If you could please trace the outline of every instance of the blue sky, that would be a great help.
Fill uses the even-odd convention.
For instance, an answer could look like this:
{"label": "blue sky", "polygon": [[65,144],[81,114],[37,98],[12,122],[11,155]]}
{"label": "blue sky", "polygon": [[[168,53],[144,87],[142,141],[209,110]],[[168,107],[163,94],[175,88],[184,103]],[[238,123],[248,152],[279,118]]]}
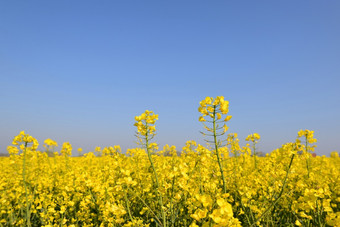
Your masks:
{"label": "blue sky", "polygon": [[149,1],[63,1],[1,1],[0,9],[0,152],[5,152],[13,137],[23,129],[37,138],[41,144],[47,138],[52,138],[60,144],[68,140],[75,148],[83,147],[85,151],[93,151],[96,146],[122,145],[123,150],[134,147],[134,116],[139,115],[147,109],[155,111],[159,116],[155,141],[162,146],[167,143],[182,148],[188,139],[204,143],[200,132],[202,126],[198,120],[199,114],[197,110],[199,103],[204,97],[221,95],[230,101],[230,113],[233,117],[229,124],[229,131],[238,133],[242,142],[248,134],[256,132],[262,136],[259,147],[263,152],[269,152],[287,142],[293,141],[300,129],[314,130],[318,143],[317,154],[328,154],[334,150],[340,151],[340,63],[340,1]]}

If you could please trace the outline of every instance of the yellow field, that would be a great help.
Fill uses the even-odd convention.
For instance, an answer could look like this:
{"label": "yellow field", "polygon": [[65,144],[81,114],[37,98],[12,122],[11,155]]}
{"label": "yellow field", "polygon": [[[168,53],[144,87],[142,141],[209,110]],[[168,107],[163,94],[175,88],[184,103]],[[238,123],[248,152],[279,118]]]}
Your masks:
{"label": "yellow field", "polygon": [[[14,146],[9,146],[10,157],[0,159],[0,224],[6,226],[191,226],[340,226],[340,159],[335,151],[331,157],[312,157],[314,140],[312,131],[305,130],[300,131],[295,142],[286,144],[264,157],[256,157],[256,143],[261,137],[256,133],[246,137],[250,144],[241,148],[236,134],[228,134],[224,143],[218,133],[218,128],[215,124],[226,112],[223,101],[217,103],[206,99],[202,106],[213,106],[212,112],[202,116],[212,118],[212,128],[205,125],[213,135],[213,140],[209,146],[202,146],[193,141],[188,141],[186,146],[179,151],[173,146],[166,146],[159,152],[156,143],[150,143],[155,131],[154,124],[158,117],[149,110],[136,118],[137,134],[142,148],[130,149],[125,155],[117,147],[96,148],[97,154],[88,153],[80,157],[70,157],[72,145],[64,142],[60,155],[57,151],[53,157],[48,157],[46,153],[37,151],[38,141],[23,132],[14,138]],[[45,149],[50,150],[58,145],[52,140],[45,140]],[[221,130],[225,133],[227,128],[222,125]]]}

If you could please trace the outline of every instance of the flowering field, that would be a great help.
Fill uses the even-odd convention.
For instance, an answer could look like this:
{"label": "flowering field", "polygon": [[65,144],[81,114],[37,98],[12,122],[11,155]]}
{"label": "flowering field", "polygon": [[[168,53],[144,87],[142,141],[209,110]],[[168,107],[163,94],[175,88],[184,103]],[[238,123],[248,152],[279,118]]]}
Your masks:
{"label": "flowering field", "polygon": [[[97,148],[95,153],[90,152],[79,157],[71,157],[72,145],[67,142],[63,144],[61,150],[50,157],[44,152],[38,151],[38,140],[23,132],[14,138],[13,145],[8,147],[10,157],[0,159],[0,225],[9,226],[170,226],[340,226],[340,159],[335,151],[329,157],[313,156],[316,140],[313,136],[313,131],[305,130],[299,131],[296,141],[285,144],[263,157],[256,156],[257,144],[261,137],[256,132],[245,139],[250,143],[244,147],[240,147],[237,133],[229,133],[226,124],[232,117],[228,115],[229,105],[222,97],[212,98],[208,97],[200,103],[199,110],[207,145],[201,145],[189,140],[181,150],[167,144],[163,149],[159,149],[155,137],[157,115],[150,110],[135,118],[139,147],[122,153],[119,146]],[[57,150],[58,143],[48,138],[44,143],[44,151]]]}

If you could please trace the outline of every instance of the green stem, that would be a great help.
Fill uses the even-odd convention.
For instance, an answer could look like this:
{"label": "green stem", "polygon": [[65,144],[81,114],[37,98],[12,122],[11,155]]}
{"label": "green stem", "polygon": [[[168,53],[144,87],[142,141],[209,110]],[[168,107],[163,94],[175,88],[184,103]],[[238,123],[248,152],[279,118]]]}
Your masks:
{"label": "green stem", "polygon": [[254,159],[255,169],[257,169],[257,165],[256,156],[256,149],[255,142],[253,142],[253,153]]}
{"label": "green stem", "polygon": [[310,175],[310,165],[309,167],[310,156],[308,150],[308,145],[307,136],[305,136],[305,150],[308,155],[308,159],[306,161],[307,168],[308,174],[308,179]]}
{"label": "green stem", "polygon": [[220,155],[218,149],[217,139],[216,132],[216,105],[214,105],[213,120],[213,134],[214,138],[215,150],[217,158],[218,163],[220,170],[223,183],[223,193],[226,193],[226,186],[225,179],[223,171],[223,168],[221,164]]}
{"label": "green stem", "polygon": [[254,223],[251,225],[253,226],[265,216],[273,206],[275,206],[277,202],[278,202],[282,195],[285,187],[286,185],[287,180],[290,168],[291,168],[295,154],[293,154],[291,159],[290,162],[289,167],[288,167],[286,175],[284,180],[283,185],[280,192],[278,196],[272,204],[264,211],[260,217],[256,219]]}
{"label": "green stem", "polygon": [[159,224],[161,227],[161,222],[158,217],[155,213],[146,203],[140,196],[130,189],[128,187],[128,190],[136,196],[149,210],[154,216],[156,220],[157,224]]}
{"label": "green stem", "polygon": [[27,226],[31,226],[30,219],[30,213],[28,201],[28,196],[26,180],[26,161],[27,145],[29,143],[25,142],[24,154],[23,163],[23,174],[22,172],[24,186],[25,188],[26,205],[26,216]]}
{"label": "green stem", "polygon": [[[148,132],[146,132],[145,138],[146,144],[146,148],[148,156],[151,166],[153,170],[156,183],[156,188],[158,195],[159,203],[161,207],[163,222],[163,227],[166,227],[166,217],[165,212],[163,206],[163,199],[161,194],[159,190],[159,183],[157,173],[152,159],[151,154],[149,147],[149,143]],[[146,122],[146,127],[148,127],[147,123]]]}
{"label": "green stem", "polygon": [[237,190],[236,193],[238,194],[240,201],[241,206],[246,217],[247,221],[250,227],[251,225],[251,223],[245,207],[242,201],[242,198],[239,192],[237,184],[236,185]]}
{"label": "green stem", "polygon": [[127,196],[126,189],[125,191],[125,186],[123,186],[124,192],[124,197],[126,204],[130,220],[133,221],[133,218],[131,214],[129,203]]}
{"label": "green stem", "polygon": [[174,191],[175,180],[175,176],[174,176],[172,181],[171,194],[170,206],[171,212],[171,222],[173,227],[174,225],[175,218],[174,215],[174,210],[173,205],[174,207],[173,203]]}

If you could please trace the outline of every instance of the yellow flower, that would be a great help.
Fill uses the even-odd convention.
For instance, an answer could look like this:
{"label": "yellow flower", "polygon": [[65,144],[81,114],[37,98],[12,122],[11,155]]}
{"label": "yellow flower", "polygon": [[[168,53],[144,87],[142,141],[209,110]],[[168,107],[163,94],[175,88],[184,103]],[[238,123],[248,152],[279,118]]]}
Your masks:
{"label": "yellow flower", "polygon": [[206,104],[210,105],[212,102],[213,98],[211,97],[206,97],[204,101]]}
{"label": "yellow flower", "polygon": [[215,114],[217,115],[217,118],[218,120],[222,118],[220,117],[222,117],[220,113]]}
{"label": "yellow flower", "polygon": [[214,107],[210,106],[207,107],[208,112],[213,113],[214,111]]}
{"label": "yellow flower", "polygon": [[158,120],[158,115],[153,113],[153,111],[146,110],[146,111],[139,116],[136,116],[135,119],[136,121],[134,125],[137,126],[137,131],[139,135],[144,136],[147,134],[151,136],[154,135],[156,130],[154,125],[152,124],[155,124],[156,120]]}
{"label": "yellow flower", "polygon": [[229,116],[227,116],[224,120],[225,122],[229,121],[232,117],[230,114]]}
{"label": "yellow flower", "polygon": [[260,139],[260,135],[257,133],[253,133],[255,134],[251,134],[247,136],[245,140],[247,141],[251,141],[256,143],[258,139],[259,140]]}
{"label": "yellow flower", "polygon": [[260,135],[258,133],[254,133],[253,135],[255,140],[259,140],[260,139]]}
{"label": "yellow flower", "polygon": [[10,155],[14,155],[19,153],[19,149],[17,147],[13,146],[9,146],[8,145],[7,150]]}
{"label": "yellow flower", "polygon": [[207,211],[205,208],[204,210],[198,209],[195,213],[191,215],[191,217],[198,221],[199,221],[207,216]]}
{"label": "yellow flower", "polygon": [[68,142],[64,142],[62,146],[61,153],[62,154],[66,156],[70,156],[72,153],[72,145]]}
{"label": "yellow flower", "polygon": [[223,128],[223,132],[224,134],[227,130],[228,132],[229,127],[226,125],[224,125]]}
{"label": "yellow flower", "polygon": [[57,147],[58,146],[57,142],[49,138],[44,141],[44,142],[46,145],[53,146]]}
{"label": "yellow flower", "polygon": [[227,114],[229,111],[229,102],[228,101],[224,101],[222,104],[221,102],[220,109],[222,113],[223,114]]}
{"label": "yellow flower", "polygon": [[200,116],[199,119],[199,121],[203,122],[206,121],[204,117],[202,116]]}
{"label": "yellow flower", "polygon": [[330,157],[333,158],[338,158],[339,156],[338,152],[336,151],[334,151],[330,153]]}
{"label": "yellow flower", "polygon": [[194,222],[193,221],[189,227],[200,227]]}

